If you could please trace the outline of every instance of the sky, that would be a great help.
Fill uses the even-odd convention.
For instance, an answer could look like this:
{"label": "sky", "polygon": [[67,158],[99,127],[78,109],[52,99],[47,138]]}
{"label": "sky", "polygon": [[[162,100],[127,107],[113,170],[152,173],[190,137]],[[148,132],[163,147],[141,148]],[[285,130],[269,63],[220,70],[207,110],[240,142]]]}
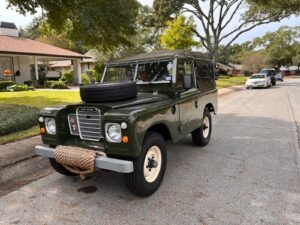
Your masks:
{"label": "sky", "polygon": [[[254,39],[255,37],[259,37],[263,36],[266,32],[271,32],[276,31],[279,27],[284,25],[291,26],[300,26],[300,16],[296,17],[292,17],[287,19],[285,19],[280,22],[272,23],[254,28],[254,29],[240,36],[236,41],[236,43],[240,43]],[[21,27],[26,27],[33,19],[36,15],[32,15],[28,14],[24,16],[18,13],[13,9],[6,9],[7,5],[7,1],[5,0],[0,0],[0,21],[13,22],[20,28]],[[141,4],[146,5],[152,6],[153,0],[138,0]],[[235,21],[237,22],[233,25],[238,25],[238,21]],[[41,15],[41,11],[37,14]]]}

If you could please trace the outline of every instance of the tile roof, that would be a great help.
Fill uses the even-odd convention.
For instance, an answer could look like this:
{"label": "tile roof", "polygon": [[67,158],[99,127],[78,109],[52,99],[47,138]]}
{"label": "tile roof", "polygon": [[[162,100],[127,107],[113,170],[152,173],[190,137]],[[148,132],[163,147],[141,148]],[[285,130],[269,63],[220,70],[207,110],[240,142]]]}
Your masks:
{"label": "tile roof", "polygon": [[17,37],[8,36],[4,36],[0,35],[0,53],[10,54],[14,54],[31,55],[56,57],[71,58],[90,58],[87,56],[85,56],[81,54],[64,49],[47,44],[29,39]]}

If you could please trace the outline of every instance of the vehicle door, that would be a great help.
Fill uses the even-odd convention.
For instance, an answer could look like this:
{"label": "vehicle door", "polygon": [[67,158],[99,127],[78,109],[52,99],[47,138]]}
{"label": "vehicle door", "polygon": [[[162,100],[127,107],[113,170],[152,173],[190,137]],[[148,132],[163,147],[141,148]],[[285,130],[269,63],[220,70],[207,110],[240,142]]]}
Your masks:
{"label": "vehicle door", "polygon": [[[194,69],[194,63],[192,59],[178,59],[177,62],[176,86],[177,105],[178,105],[180,117],[179,130],[181,135],[185,135],[197,128],[201,125],[201,116],[199,116],[197,101],[200,93],[196,87],[196,83]],[[188,88],[184,87],[184,79],[191,79],[191,86]]]}

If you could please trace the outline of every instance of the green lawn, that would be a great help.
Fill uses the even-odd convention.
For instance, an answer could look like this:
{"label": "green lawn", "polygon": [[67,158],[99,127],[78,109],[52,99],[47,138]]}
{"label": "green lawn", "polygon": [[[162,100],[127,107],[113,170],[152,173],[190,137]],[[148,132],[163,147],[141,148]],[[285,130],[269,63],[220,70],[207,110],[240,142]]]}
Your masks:
{"label": "green lawn", "polygon": [[[80,102],[80,96],[78,91],[42,91],[38,90],[36,91],[12,92],[0,92],[0,111],[2,108],[2,115],[0,112],[0,121],[7,121],[8,116],[6,112],[9,112],[9,105],[25,105],[35,107],[41,109],[45,107],[62,105],[72,103]],[[3,144],[15,141],[34,136],[39,134],[39,129],[36,125],[30,128],[25,130],[21,130],[16,132],[12,132],[12,133],[0,136],[0,145]],[[24,111],[24,117],[28,116],[28,113]],[[36,124],[39,123],[36,118]]]}
{"label": "green lawn", "polygon": [[39,90],[34,91],[14,92],[0,92],[0,104],[28,105],[31,106],[41,108],[41,109],[45,107],[62,105],[70,103],[78,102],[82,101],[80,99],[79,91],[57,91],[53,90],[49,91]]}
{"label": "green lawn", "polygon": [[230,78],[221,77],[216,81],[217,85],[217,87],[218,89],[232,86],[245,84],[246,81],[248,77],[242,76],[240,77],[228,77]]}

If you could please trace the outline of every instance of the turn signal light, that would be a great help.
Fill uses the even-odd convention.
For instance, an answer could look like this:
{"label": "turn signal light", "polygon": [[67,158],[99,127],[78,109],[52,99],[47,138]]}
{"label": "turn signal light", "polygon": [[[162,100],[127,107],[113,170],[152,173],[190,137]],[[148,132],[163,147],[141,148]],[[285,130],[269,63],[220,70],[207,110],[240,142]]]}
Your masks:
{"label": "turn signal light", "polygon": [[128,136],[123,136],[122,140],[123,142],[124,143],[128,143],[129,139],[128,140]]}
{"label": "turn signal light", "polygon": [[45,134],[46,133],[46,129],[42,127],[41,129],[40,127],[40,132],[41,134]]}

